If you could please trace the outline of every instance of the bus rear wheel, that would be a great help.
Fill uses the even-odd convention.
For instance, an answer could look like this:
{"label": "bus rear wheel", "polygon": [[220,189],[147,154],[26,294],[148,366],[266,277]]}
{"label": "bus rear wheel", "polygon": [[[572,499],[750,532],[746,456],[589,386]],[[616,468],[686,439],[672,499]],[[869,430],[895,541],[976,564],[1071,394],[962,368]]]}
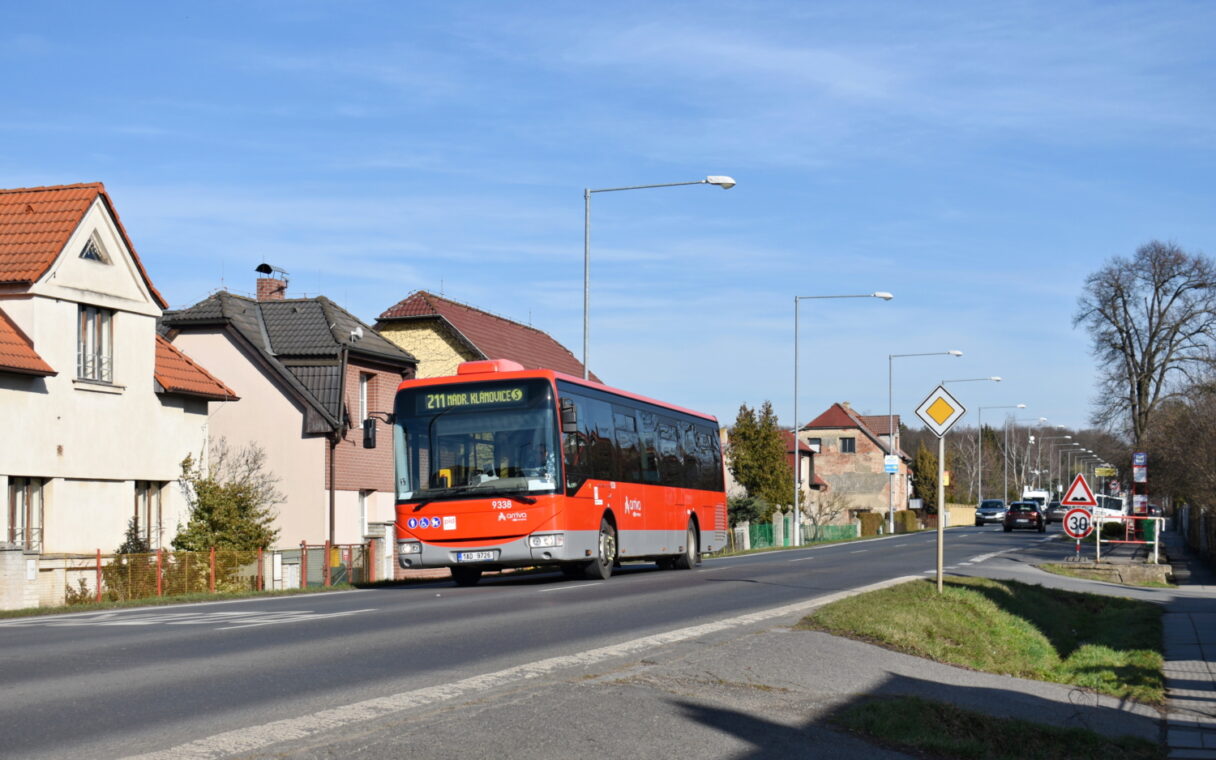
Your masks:
{"label": "bus rear wheel", "polygon": [[694,523],[690,521],[687,530],[685,549],[683,553],[674,558],[673,567],[680,570],[687,570],[700,565],[701,560],[699,549],[699,537]]}
{"label": "bus rear wheel", "polygon": [[611,576],[616,559],[617,543],[616,529],[606,515],[602,518],[598,538],[598,556],[584,565],[584,573],[590,580],[606,580]]}
{"label": "bus rear wheel", "polygon": [[453,579],[458,586],[472,586],[478,584],[483,572],[481,568],[464,566],[454,566],[449,568]]}

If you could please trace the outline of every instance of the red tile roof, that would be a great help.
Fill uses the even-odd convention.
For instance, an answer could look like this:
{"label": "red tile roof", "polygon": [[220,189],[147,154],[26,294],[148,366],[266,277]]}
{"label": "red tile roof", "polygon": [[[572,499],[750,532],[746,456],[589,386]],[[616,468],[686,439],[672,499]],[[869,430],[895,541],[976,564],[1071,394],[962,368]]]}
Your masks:
{"label": "red tile roof", "polygon": [[163,309],[168,305],[152,284],[102,184],[97,182],[72,185],[9,189],[0,189],[0,283],[31,284],[42,276],[60,254],[93,202],[100,197],[114,220],[119,232],[155,302]]}
{"label": "red tile roof", "polygon": [[[446,321],[464,340],[470,348],[488,359],[508,359],[518,362],[527,369],[550,369],[579,377],[583,375],[583,366],[572,353],[545,332],[424,291],[416,291],[381,314],[377,328],[383,323],[398,320],[439,319]],[[599,381],[592,372],[591,378]]]}
{"label": "red tile roof", "polygon": [[[881,447],[886,448],[887,444],[883,437],[887,436],[888,422],[888,417],[884,415],[857,415],[847,404],[834,403],[830,408],[806,425],[803,429],[856,429],[860,431]],[[906,460],[911,460],[902,449],[897,449],[896,453]],[[881,432],[869,423],[881,423]],[[898,427],[898,416],[895,423]]]}
{"label": "red tile roof", "polygon": [[[792,431],[781,431],[785,446],[786,454],[792,454],[793,450],[793,443],[794,435]],[[799,449],[801,452],[814,454],[813,451],[805,441],[799,440]]]}
{"label": "red tile roof", "polygon": [[4,312],[0,310],[0,371],[6,371],[41,376],[52,376],[58,374],[34,350],[30,340]]}
{"label": "red tile roof", "polygon": [[829,428],[853,428],[859,426],[859,421],[852,416],[840,403],[834,403],[831,407],[806,425],[802,429]]}
{"label": "red tile roof", "polygon": [[[860,420],[877,435],[881,436],[885,436],[889,434],[889,424],[892,420],[886,415],[858,415]],[[893,416],[893,422],[896,430],[898,431],[900,423],[900,416],[897,414]]]}
{"label": "red tile roof", "polygon": [[238,400],[237,395],[221,381],[191,359],[161,336],[156,335],[156,350],[154,378],[167,393],[190,395],[216,400],[233,401]]}

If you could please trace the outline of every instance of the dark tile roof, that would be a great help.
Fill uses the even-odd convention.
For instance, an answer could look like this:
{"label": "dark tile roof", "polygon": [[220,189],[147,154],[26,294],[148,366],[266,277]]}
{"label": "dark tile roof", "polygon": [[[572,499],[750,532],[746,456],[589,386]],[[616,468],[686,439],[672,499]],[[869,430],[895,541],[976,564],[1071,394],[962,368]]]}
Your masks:
{"label": "dark tile roof", "polygon": [[341,379],[337,362],[344,347],[351,357],[403,370],[417,366],[416,359],[330,300],[324,297],[261,301],[221,291],[186,309],[167,312],[162,317],[161,328],[165,333],[211,327],[232,328],[310,408],[305,426],[311,433],[337,428],[340,416],[338,387]]}
{"label": "dark tile roof", "polygon": [[858,415],[859,419],[871,430],[877,435],[881,436],[885,436],[889,435],[889,427],[892,420],[896,431],[898,431],[900,423],[900,415],[893,415],[893,420],[886,415]]}
{"label": "dark tile roof", "polygon": [[[486,359],[509,359],[517,362],[527,369],[550,369],[578,377],[583,375],[583,365],[572,353],[545,332],[464,304],[423,291],[417,291],[380,314],[378,324],[407,320],[442,320],[448,324],[470,349]],[[599,380],[592,372],[592,379]]]}
{"label": "dark tile roof", "polygon": [[0,371],[5,371],[38,376],[52,376],[58,373],[41,358],[33,348],[32,342],[4,312],[0,309]]}
{"label": "dark tile roof", "polygon": [[154,373],[155,381],[168,393],[195,396],[213,400],[230,401],[238,400],[237,395],[221,381],[191,359],[160,335],[155,335],[156,351]]}
{"label": "dark tile roof", "polygon": [[157,305],[164,309],[167,304],[151,282],[102,184],[97,182],[72,185],[9,189],[0,189],[0,283],[31,284],[43,275],[59,255],[95,200],[101,198],[113,220],[144,282]]}

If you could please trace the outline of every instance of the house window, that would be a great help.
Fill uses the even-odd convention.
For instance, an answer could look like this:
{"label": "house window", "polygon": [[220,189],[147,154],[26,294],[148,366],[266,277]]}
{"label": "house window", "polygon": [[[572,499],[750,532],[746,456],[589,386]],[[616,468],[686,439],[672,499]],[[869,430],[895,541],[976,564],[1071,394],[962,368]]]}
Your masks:
{"label": "house window", "polygon": [[822,450],[821,445],[821,438],[807,438],[807,445],[816,453]]}
{"label": "house window", "polygon": [[361,489],[358,493],[358,506],[359,510],[361,531],[360,535],[364,537],[368,536],[369,524],[368,503],[370,495],[375,492]]}
{"label": "house window", "polygon": [[86,243],[80,254],[80,258],[104,264],[109,264],[109,259],[99,239],[94,234]]}
{"label": "house window", "polygon": [[152,551],[161,548],[162,512],[162,490],[166,483],[150,481],[135,481],[134,522],[137,533]]}
{"label": "house window", "polygon": [[77,365],[77,378],[107,383],[112,383],[112,358],[113,344],[112,329],[114,313],[112,310],[86,305],[79,305]]}
{"label": "house window", "polygon": [[8,542],[22,547],[27,550],[41,550],[42,545],[43,507],[43,487],[46,479],[29,477],[9,477],[7,508]]}
{"label": "house window", "polygon": [[843,437],[839,439],[840,449],[840,453],[856,453],[856,438],[852,437]]}

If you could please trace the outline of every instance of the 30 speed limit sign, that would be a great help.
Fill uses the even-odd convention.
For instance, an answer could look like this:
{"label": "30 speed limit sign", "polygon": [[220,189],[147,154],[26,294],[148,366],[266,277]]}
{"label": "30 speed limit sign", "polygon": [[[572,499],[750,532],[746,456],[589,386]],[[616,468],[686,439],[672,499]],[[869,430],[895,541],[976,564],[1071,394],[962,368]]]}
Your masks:
{"label": "30 speed limit sign", "polygon": [[1088,536],[1093,528],[1093,522],[1091,514],[1088,510],[1081,508],[1075,508],[1067,511],[1064,517],[1063,525],[1065,533],[1069,536],[1079,540]]}

